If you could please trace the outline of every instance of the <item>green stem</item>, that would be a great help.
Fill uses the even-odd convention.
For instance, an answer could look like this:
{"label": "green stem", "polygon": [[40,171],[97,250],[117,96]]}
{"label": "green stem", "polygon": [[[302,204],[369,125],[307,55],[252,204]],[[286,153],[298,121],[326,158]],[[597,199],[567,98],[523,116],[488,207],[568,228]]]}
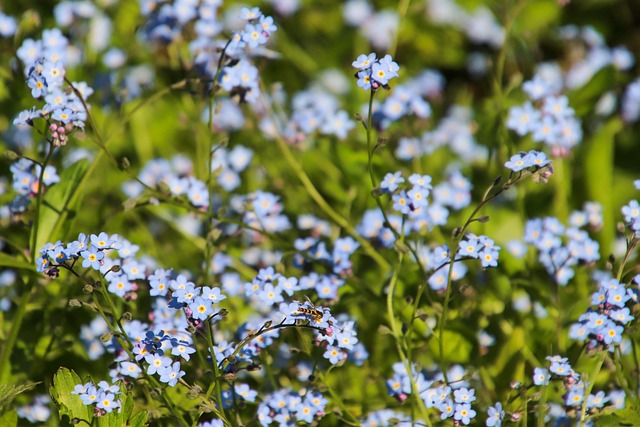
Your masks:
{"label": "green stem", "polygon": [[402,333],[396,321],[396,317],[394,312],[393,303],[395,289],[398,279],[399,272],[401,268],[404,255],[404,251],[398,251],[398,258],[397,267],[393,269],[393,274],[390,280],[388,289],[386,302],[387,306],[387,313],[389,318],[390,328],[393,333],[396,349],[401,360],[404,365],[410,380],[412,392],[411,393],[415,404],[419,409],[427,426],[429,426],[429,420],[425,405],[420,396],[420,391],[413,375],[413,371],[411,362],[407,357],[402,348]]}
{"label": "green stem", "polygon": [[[373,169],[373,158],[377,145],[372,147],[372,122],[373,110],[372,112],[375,90],[371,89],[368,107],[368,112],[366,128],[368,162],[367,166],[372,188],[376,189],[378,186]],[[402,241],[400,234],[392,225],[389,220],[381,200],[380,197],[374,197],[384,220],[385,226],[389,228],[397,239]],[[411,252],[423,275],[426,274],[426,270],[419,257],[415,249],[410,244],[405,247]]]}
{"label": "green stem", "polygon": [[601,369],[606,355],[605,351],[600,351],[598,356],[598,360],[591,375],[588,379],[589,383],[585,390],[584,395],[584,401],[583,399],[581,414],[579,422],[579,427],[583,426],[586,420],[587,402],[589,396],[595,384],[596,378]]}
{"label": "green stem", "polygon": [[218,401],[220,414],[225,426],[232,426],[225,412],[222,396],[222,386],[220,382],[220,372],[215,353],[215,346],[213,338],[211,320],[206,320],[206,329],[207,341],[214,371],[214,381],[210,385],[205,396],[206,400],[210,397],[212,385],[216,392],[216,396]]}

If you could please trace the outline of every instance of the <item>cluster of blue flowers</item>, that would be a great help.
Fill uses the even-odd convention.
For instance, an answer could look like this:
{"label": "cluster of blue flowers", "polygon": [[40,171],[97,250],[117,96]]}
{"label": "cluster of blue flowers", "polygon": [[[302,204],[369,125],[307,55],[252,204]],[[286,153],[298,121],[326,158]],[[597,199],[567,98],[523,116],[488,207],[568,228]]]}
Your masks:
{"label": "cluster of blue flowers", "polygon": [[[567,358],[556,355],[545,357],[549,364],[548,368],[538,367],[534,368],[533,377],[533,384],[537,386],[546,386],[552,381],[561,381],[564,387],[565,392],[563,396],[563,400],[565,411],[561,410],[559,414],[553,414],[557,420],[563,420],[567,419],[567,411],[572,408],[581,408],[585,403],[585,390],[588,384],[582,381],[580,374],[573,369]],[[600,410],[607,404],[616,409],[621,409],[625,407],[625,392],[621,390],[611,390],[607,395],[603,390],[589,395],[586,400],[586,408],[588,413],[592,410]]]}
{"label": "cluster of blue flowers", "polygon": [[[468,106],[454,105],[448,109],[447,115],[440,120],[435,128],[424,132],[420,137],[401,137],[395,152],[396,157],[402,160],[409,160],[432,154],[440,148],[446,147],[465,161],[469,162],[486,160],[488,153],[487,148],[477,143],[474,136],[473,112]],[[426,77],[437,78],[436,75],[427,74],[419,81],[424,82]],[[439,92],[435,96],[439,97]]]}
{"label": "cluster of blue flowers", "polygon": [[[592,296],[591,301],[592,307],[585,313],[580,316],[577,323],[572,324],[569,333],[570,338],[581,341],[588,340],[588,347],[592,349],[599,348],[606,348],[613,352],[615,346],[619,345],[622,341],[624,329],[634,318],[631,314],[630,308],[626,307],[627,303],[634,303],[638,301],[639,293],[635,290],[629,289],[616,279],[603,277],[599,282],[599,289]],[[640,282],[640,274],[636,279],[636,282]]]}
{"label": "cluster of blue flowers", "polygon": [[395,235],[391,227],[399,234],[420,233],[433,227],[446,224],[449,216],[449,209],[459,210],[469,205],[471,201],[471,183],[458,170],[453,170],[444,181],[434,187],[431,183],[431,177],[427,175],[413,174],[407,179],[410,186],[403,185],[407,180],[401,172],[387,173],[380,185],[380,193],[391,195],[394,209],[404,215],[406,213],[404,229],[402,215],[387,214],[388,225],[379,209],[372,209],[365,212],[357,230],[363,237],[377,240],[385,247],[392,247],[395,241]]}
{"label": "cluster of blue flowers", "polygon": [[640,205],[636,199],[630,201],[627,205],[622,208],[622,212],[626,224],[636,237],[640,237]]}
{"label": "cluster of blue flowers", "polygon": [[345,139],[349,131],[355,127],[355,122],[351,120],[347,111],[341,109],[338,99],[325,89],[318,87],[314,87],[297,93],[292,100],[292,113],[290,119],[286,121],[281,132],[285,138],[293,142],[300,142],[306,137],[317,131],[324,135],[332,135],[340,139]]}
{"label": "cluster of blue flowers", "polygon": [[[294,300],[285,301],[283,294],[290,296],[299,291],[315,288],[320,297],[337,299],[337,288],[331,284],[325,285],[330,289],[324,289],[320,284],[322,280],[317,274],[313,273],[298,280],[294,277],[287,278],[278,273],[271,266],[259,270],[258,274],[251,282],[245,283],[245,295],[261,306],[275,309],[267,317],[253,320],[242,326],[240,339],[249,335],[249,331],[259,330],[263,324],[279,324],[288,325],[287,321],[293,321],[292,326],[300,323],[307,324],[315,329],[315,336],[314,345],[321,347],[324,351],[323,356],[332,364],[337,364],[353,354],[357,363],[360,355],[367,352],[358,343],[357,334],[354,327],[354,322],[346,318],[335,319],[331,314],[329,308],[316,306],[309,301],[301,302]],[[275,329],[267,332],[251,342],[247,348],[253,348],[249,353],[258,354],[260,349],[272,344],[274,339],[279,335],[279,330]]]}
{"label": "cluster of blue flowers", "polygon": [[[183,155],[175,155],[171,160],[161,159],[155,159],[147,163],[142,169],[138,175],[139,180],[149,187],[156,188],[162,184],[175,197],[186,197],[191,205],[203,209],[208,208],[211,202],[205,183],[193,176],[193,163],[189,158]],[[253,151],[241,145],[238,145],[231,150],[221,147],[216,150],[212,158],[211,168],[216,177],[219,186],[226,191],[231,191],[238,187],[241,183],[240,173],[248,167],[253,157]],[[138,181],[128,181],[123,184],[123,190],[127,196],[133,198],[141,196],[144,191],[144,186]]]}
{"label": "cluster of blue flowers", "polygon": [[[412,392],[412,379],[422,400],[427,408],[435,408],[440,411],[442,421],[451,418],[458,424],[469,425],[476,415],[476,411],[472,407],[472,403],[476,400],[475,391],[464,381],[456,381],[450,376],[449,386],[445,385],[435,385],[442,380],[442,374],[440,373],[428,379],[424,372],[417,370],[414,364],[411,368],[412,372],[408,374],[404,363],[398,362],[393,365],[394,374],[392,378],[386,381],[389,394],[401,401],[405,401]],[[455,367],[451,369],[459,369]]]}
{"label": "cluster of blue flowers", "polygon": [[485,44],[497,49],[501,47],[505,40],[505,30],[499,23],[493,13],[488,7],[482,5],[475,7],[471,12],[459,5],[456,0],[429,0],[427,3],[427,12],[433,22],[439,24],[451,26],[464,32],[471,42],[475,44]]}
{"label": "cluster of blue flowers", "polygon": [[[318,262],[327,266],[330,270],[332,274],[319,276],[315,273],[313,280],[317,292],[319,297],[324,298],[332,299],[337,297],[337,287],[330,292],[326,292],[325,286],[334,287],[330,284],[334,282],[336,276],[345,278],[350,276],[352,264],[349,257],[357,250],[360,245],[351,237],[337,238],[334,243],[333,251],[329,252],[324,242],[314,237],[308,237],[306,238],[297,238],[294,242],[295,249],[299,251],[294,258],[294,265],[304,269],[307,265]],[[342,284],[341,280],[338,286]]]}
{"label": "cluster of blue flowers", "polygon": [[52,133],[52,140],[56,146],[65,145],[68,139],[68,133],[76,129],[84,129],[84,123],[87,118],[87,113],[81,100],[77,97],[76,90],[85,101],[94,91],[84,83],[71,83],[73,87],[65,90],[64,85],[65,72],[64,63],[69,42],[58,28],[43,31],[42,40],[26,39],[16,53],[25,65],[24,71],[32,96],[37,99],[44,98],[46,104],[40,109],[32,108],[21,112],[13,124],[20,126],[32,126],[34,120],[40,118],[46,119]]}
{"label": "cluster of blue flowers", "polygon": [[358,29],[363,36],[369,41],[374,48],[381,50],[388,49],[392,44],[399,27],[399,17],[397,11],[393,9],[386,9],[379,11],[375,11],[368,0],[350,0],[344,3],[343,16],[346,24]]}
{"label": "cluster of blue flowers", "polygon": [[[578,211],[572,218],[575,222],[566,227],[557,218],[551,217],[530,219],[526,222],[524,241],[534,246],[538,251],[538,259],[557,283],[564,286],[575,274],[573,267],[583,263],[592,263],[600,259],[598,242],[590,238],[588,232],[579,228],[590,224],[585,221],[586,213]],[[602,222],[596,218],[593,218],[597,224]]]}
{"label": "cluster of blue flowers", "polygon": [[539,152],[535,150],[532,150],[528,152],[521,152],[511,156],[510,160],[505,163],[505,167],[506,167],[514,172],[519,172],[526,169],[534,167],[537,169],[547,166],[551,164],[551,160],[549,160],[544,152]]}
{"label": "cluster of blue flowers", "polygon": [[417,77],[395,87],[393,92],[382,103],[374,112],[374,121],[380,128],[385,129],[389,127],[391,123],[394,123],[405,117],[412,115],[420,119],[427,119],[431,117],[431,106],[427,99],[433,97],[434,86],[438,86],[444,78],[438,73],[431,70],[425,70]]}
{"label": "cluster of blue flowers", "polygon": [[283,389],[272,393],[266,394],[258,407],[257,416],[259,423],[263,426],[268,426],[273,423],[277,423],[282,426],[295,425],[299,423],[311,424],[314,420],[318,420],[325,415],[325,411],[328,401],[320,392],[303,389],[297,392],[290,389]]}
{"label": "cluster of blue flowers", "polygon": [[[18,407],[16,411],[19,417],[25,419],[31,423],[42,423],[47,421],[51,414],[51,410],[49,406],[51,400],[48,395],[36,395],[30,405],[25,405]],[[0,25],[2,25],[1,21]]]}
{"label": "cluster of blue flowers", "polygon": [[121,407],[122,403],[118,398],[122,393],[118,385],[110,385],[105,381],[100,381],[97,386],[91,382],[75,385],[75,387],[71,394],[78,395],[84,405],[94,405],[95,403],[94,410],[96,415],[105,415],[106,413],[110,413]]}
{"label": "cluster of blue flowers", "polygon": [[[231,206],[234,211],[242,215],[242,219],[243,223],[256,230],[261,230],[272,233],[286,231],[292,226],[287,216],[282,213],[283,207],[279,200],[279,195],[259,190],[245,196],[234,195],[231,199]],[[247,230],[246,233],[250,236],[252,240],[259,239],[259,232]]]}
{"label": "cluster of blue flowers", "polygon": [[193,170],[193,165],[190,159],[182,155],[175,155],[170,161],[165,159],[155,159],[150,161],[143,167],[138,176],[139,182],[135,181],[128,181],[123,184],[123,190],[127,196],[133,198],[141,196],[144,191],[144,187],[141,182],[152,188],[157,188],[161,183],[164,184],[172,196],[177,197],[181,196],[186,197],[190,204],[198,208],[204,209],[208,208],[210,203],[208,190],[204,182],[192,176]]}
{"label": "cluster of blue flowers", "polygon": [[19,213],[24,212],[31,203],[32,198],[36,195],[41,184],[39,180],[42,172],[42,183],[46,188],[59,182],[60,180],[55,167],[51,165],[46,166],[43,172],[41,165],[35,163],[31,160],[22,157],[10,166],[10,170],[13,176],[12,187],[17,194],[9,204],[9,210],[13,213]]}
{"label": "cluster of blue flowers", "polygon": [[389,89],[388,81],[399,76],[398,72],[399,68],[398,64],[394,62],[392,56],[387,54],[382,58],[378,59],[375,53],[370,53],[369,55],[361,54],[352,64],[353,67],[359,70],[356,74],[357,82],[358,86],[365,90],[375,90],[381,87]]}
{"label": "cluster of blue flowers", "polygon": [[89,268],[100,271],[104,274],[109,270],[102,271],[105,258],[106,260],[104,251],[113,249],[118,250],[122,245],[119,241],[118,235],[109,236],[104,231],[97,235],[91,234],[88,238],[84,233],[80,233],[77,240],[68,243],[66,246],[60,241],[53,243],[47,243],[40,251],[40,257],[36,259],[37,270],[53,277],[57,276],[60,267],[71,268],[75,265],[76,261],[82,258],[82,267]]}

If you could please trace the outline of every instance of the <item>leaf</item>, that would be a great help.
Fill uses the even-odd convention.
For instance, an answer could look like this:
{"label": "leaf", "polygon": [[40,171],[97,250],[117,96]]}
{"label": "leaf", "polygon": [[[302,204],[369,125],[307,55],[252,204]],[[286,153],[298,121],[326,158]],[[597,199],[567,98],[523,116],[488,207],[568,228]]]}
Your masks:
{"label": "leaf", "polygon": [[131,427],[142,427],[148,425],[147,421],[148,415],[147,411],[142,411],[140,412],[139,412],[131,418],[129,420],[127,425]]}
{"label": "leaf", "polygon": [[[64,170],[60,178],[60,182],[47,189],[41,209],[39,220],[38,233],[35,250],[39,250],[41,248],[54,237],[52,235],[63,212],[69,209],[69,203],[85,173],[89,164],[87,160],[83,159]],[[36,227],[32,227],[32,233],[36,233]]]}
{"label": "leaf", "polygon": [[640,425],[640,414],[636,410],[629,408],[619,410],[611,414],[605,415],[597,418],[597,425],[605,427],[634,426]]}
{"label": "leaf", "polygon": [[[619,118],[614,118],[604,124],[585,145],[585,159],[584,164],[586,188],[588,196],[587,200],[595,200],[601,203],[603,210],[604,224],[615,224],[615,214],[613,203],[613,191],[614,143],[615,135],[622,129],[623,123]],[[603,254],[609,254],[613,248],[613,242],[615,238],[615,227],[602,227],[597,236]]]}
{"label": "leaf", "polygon": [[[0,385],[0,413],[8,406],[9,406],[16,396],[26,391],[33,389],[38,383],[26,383],[26,384],[15,386],[17,385]],[[5,426],[1,422],[0,425]]]}
{"label": "leaf", "polygon": [[[466,339],[462,333],[447,328],[443,332],[444,347],[443,348],[443,358],[448,361],[454,363],[464,363],[468,361],[473,347],[472,343]],[[439,355],[439,344],[437,339],[433,339],[429,341],[430,351],[434,354]]]}
{"label": "leaf", "polygon": [[18,425],[18,418],[16,410],[12,410],[0,415],[0,425],[4,427],[13,427]]}
{"label": "leaf", "polygon": [[49,390],[53,402],[57,405],[61,421],[65,415],[72,419],[76,418],[87,421],[90,424],[93,417],[91,407],[83,404],[79,396],[71,393],[77,384],[83,384],[80,378],[75,372],[63,367],[58,370],[53,379],[53,383]]}
{"label": "leaf", "polygon": [[0,267],[6,267],[20,269],[30,270],[35,271],[35,266],[17,256],[12,256],[8,254],[4,253],[0,253]]}

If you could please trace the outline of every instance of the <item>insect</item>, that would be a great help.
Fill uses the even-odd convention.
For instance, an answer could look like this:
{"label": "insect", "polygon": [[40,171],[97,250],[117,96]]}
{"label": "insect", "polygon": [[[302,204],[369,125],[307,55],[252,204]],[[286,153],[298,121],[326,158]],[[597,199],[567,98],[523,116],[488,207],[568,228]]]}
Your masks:
{"label": "insect", "polygon": [[320,323],[324,316],[324,311],[317,308],[309,298],[305,296],[308,307],[304,307],[302,306],[297,309],[298,312],[305,314],[313,319],[316,323]]}

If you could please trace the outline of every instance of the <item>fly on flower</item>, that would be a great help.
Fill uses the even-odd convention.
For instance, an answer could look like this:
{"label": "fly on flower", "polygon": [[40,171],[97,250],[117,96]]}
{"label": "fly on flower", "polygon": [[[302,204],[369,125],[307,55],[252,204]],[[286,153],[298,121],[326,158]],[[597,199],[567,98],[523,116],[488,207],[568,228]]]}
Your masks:
{"label": "fly on flower", "polygon": [[299,312],[305,314],[313,319],[317,323],[319,323],[323,320],[324,312],[316,307],[312,301],[305,295],[306,302],[304,307],[302,305],[296,310]]}

